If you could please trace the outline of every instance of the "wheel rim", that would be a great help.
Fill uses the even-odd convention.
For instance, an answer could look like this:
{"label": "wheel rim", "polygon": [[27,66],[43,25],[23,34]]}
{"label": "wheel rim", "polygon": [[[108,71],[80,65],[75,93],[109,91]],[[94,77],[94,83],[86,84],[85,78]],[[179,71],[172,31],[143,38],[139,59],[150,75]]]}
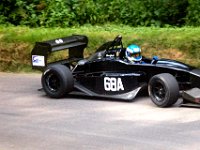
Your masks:
{"label": "wheel rim", "polygon": [[50,90],[54,92],[58,91],[58,90],[60,87],[60,81],[58,77],[59,76],[57,76],[54,74],[49,74],[46,78],[45,82],[47,86]]}
{"label": "wheel rim", "polygon": [[163,84],[159,82],[157,82],[153,84],[152,87],[152,93],[154,97],[155,97],[158,102],[162,102],[165,98],[166,94],[166,90]]}

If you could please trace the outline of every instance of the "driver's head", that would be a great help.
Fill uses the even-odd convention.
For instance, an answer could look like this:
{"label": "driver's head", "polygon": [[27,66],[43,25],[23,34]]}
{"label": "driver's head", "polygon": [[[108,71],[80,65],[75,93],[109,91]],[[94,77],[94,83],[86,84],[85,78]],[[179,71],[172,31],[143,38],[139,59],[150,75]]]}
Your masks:
{"label": "driver's head", "polygon": [[141,50],[139,46],[137,45],[132,44],[130,45],[126,48],[126,53],[125,54],[127,59],[132,62],[136,62],[141,61],[142,57],[141,54]]}

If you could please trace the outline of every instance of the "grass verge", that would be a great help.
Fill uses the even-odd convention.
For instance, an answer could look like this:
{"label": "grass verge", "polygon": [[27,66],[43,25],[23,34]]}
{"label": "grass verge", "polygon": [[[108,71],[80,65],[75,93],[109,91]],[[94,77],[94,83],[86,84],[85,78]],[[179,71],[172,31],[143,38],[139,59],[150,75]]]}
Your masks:
{"label": "grass verge", "polygon": [[83,34],[88,36],[89,40],[89,44],[85,51],[85,57],[90,55],[102,44],[107,41],[113,40],[114,37],[121,34],[123,38],[123,42],[125,47],[130,44],[133,43],[140,45],[144,56],[149,57],[156,55],[161,58],[165,58],[174,59],[200,68],[200,28],[185,27],[181,28],[169,28],[139,27],[135,28],[127,26],[119,25],[114,25],[94,26],[86,25],[81,27],[67,28],[39,28],[17,27],[12,26],[8,27],[4,26],[0,26],[0,71],[25,72],[31,72],[30,57],[30,53],[36,41],[41,41],[63,37],[68,36],[74,34]]}

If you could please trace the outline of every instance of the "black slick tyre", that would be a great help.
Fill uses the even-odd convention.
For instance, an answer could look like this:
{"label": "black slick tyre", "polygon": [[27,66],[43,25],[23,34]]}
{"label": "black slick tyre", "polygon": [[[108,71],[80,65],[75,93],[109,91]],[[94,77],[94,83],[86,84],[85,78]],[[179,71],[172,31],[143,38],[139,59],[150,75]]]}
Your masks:
{"label": "black slick tyre", "polygon": [[175,77],[168,73],[163,73],[153,76],[150,80],[148,86],[148,92],[151,99],[154,104],[160,107],[169,107],[176,103],[179,97],[179,86],[177,81],[175,78]]}
{"label": "black slick tyre", "polygon": [[49,97],[56,98],[60,98],[65,96],[65,95],[73,90],[74,84],[73,76],[70,70],[66,66],[58,64],[59,65],[53,65],[48,67],[43,73],[41,80],[43,88],[45,92]]}

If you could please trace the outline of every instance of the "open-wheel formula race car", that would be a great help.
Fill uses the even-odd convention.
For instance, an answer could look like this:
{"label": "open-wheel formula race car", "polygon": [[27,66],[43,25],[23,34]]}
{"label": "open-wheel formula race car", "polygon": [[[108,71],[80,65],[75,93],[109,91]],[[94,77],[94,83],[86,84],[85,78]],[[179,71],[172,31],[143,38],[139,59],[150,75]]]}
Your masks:
{"label": "open-wheel formula race car", "polygon": [[[49,97],[56,98],[60,98],[66,96],[66,94],[78,94],[96,97],[101,97],[119,99],[130,101],[134,99],[139,92],[144,89],[148,90],[149,95],[154,104],[160,107],[168,107],[174,104],[181,96],[184,103],[189,102],[196,104],[200,104],[200,70],[196,68],[174,60],[166,59],[155,59],[143,58],[144,63],[140,64],[131,63],[125,60],[125,52],[126,48],[123,47],[122,41],[122,37],[118,36],[112,41],[107,42],[98,48],[93,55],[86,59],[83,58],[83,53],[88,43],[88,38],[83,35],[74,35],[66,37],[42,42],[36,42],[36,43],[31,53],[32,65],[33,69],[40,69],[43,73],[41,79],[43,89]],[[53,52],[59,51],[60,50],[68,50],[68,58],[58,61],[50,63],[48,61],[48,56]]]}

